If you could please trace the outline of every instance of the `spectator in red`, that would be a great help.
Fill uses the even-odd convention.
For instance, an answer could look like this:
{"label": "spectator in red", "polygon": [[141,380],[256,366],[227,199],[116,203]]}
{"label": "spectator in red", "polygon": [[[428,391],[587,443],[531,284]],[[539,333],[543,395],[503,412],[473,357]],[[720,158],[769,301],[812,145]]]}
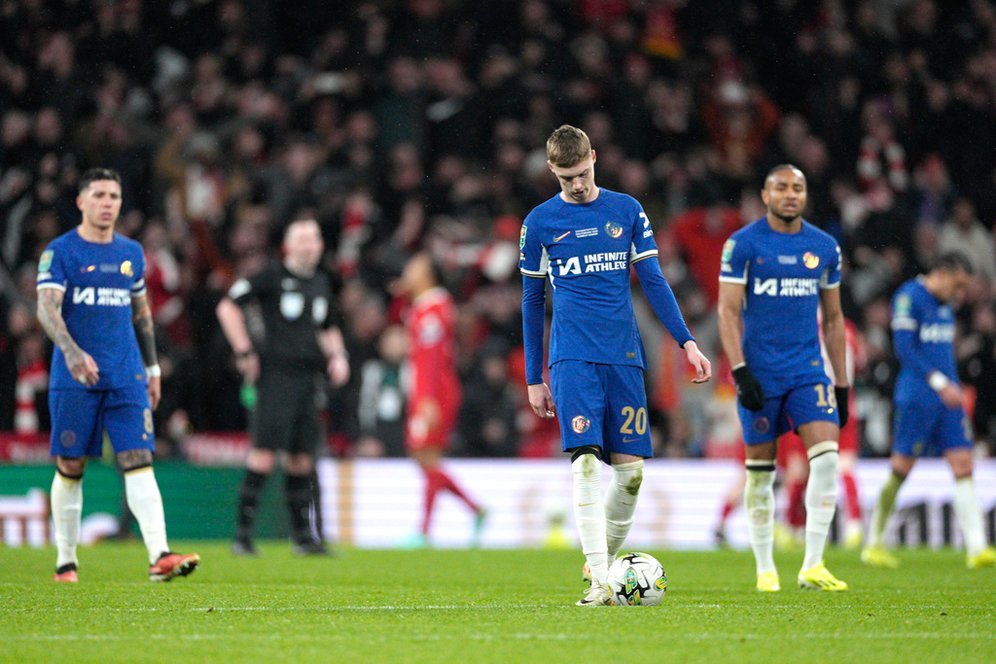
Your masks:
{"label": "spectator in red", "polygon": [[742,223],[738,209],[724,204],[720,201],[714,199],[705,206],[695,207],[675,217],[670,224],[670,230],[679,249],[684,256],[690,272],[706,296],[710,307],[714,307],[718,298],[718,281],[720,260],[724,244],[733,232],[739,229]]}

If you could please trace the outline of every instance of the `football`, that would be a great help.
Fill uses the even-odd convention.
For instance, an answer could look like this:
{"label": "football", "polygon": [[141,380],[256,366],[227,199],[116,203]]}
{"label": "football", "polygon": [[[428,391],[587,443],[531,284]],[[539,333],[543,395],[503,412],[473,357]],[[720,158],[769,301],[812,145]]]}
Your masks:
{"label": "football", "polygon": [[630,606],[652,606],[660,603],[667,590],[667,576],[660,562],[649,554],[638,552],[631,552],[615,560],[608,571],[607,583],[612,596],[612,604]]}

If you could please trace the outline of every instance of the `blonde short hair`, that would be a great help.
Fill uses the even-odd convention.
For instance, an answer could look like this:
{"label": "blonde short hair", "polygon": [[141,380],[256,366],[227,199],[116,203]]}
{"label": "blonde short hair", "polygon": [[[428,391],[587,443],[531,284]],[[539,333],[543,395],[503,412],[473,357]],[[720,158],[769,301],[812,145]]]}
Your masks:
{"label": "blonde short hair", "polygon": [[567,168],[573,166],[589,156],[591,152],[591,146],[590,139],[584,131],[576,127],[566,124],[557,128],[549,137],[546,144],[546,148],[548,160],[555,166],[561,168]]}

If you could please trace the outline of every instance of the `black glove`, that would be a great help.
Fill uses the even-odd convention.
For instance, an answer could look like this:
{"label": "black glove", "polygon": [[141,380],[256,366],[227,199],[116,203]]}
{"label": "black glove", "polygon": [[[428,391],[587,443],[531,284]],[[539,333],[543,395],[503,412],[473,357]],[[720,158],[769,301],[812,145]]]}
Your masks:
{"label": "black glove", "polygon": [[763,408],[765,399],[762,387],[747,366],[743,365],[733,370],[733,375],[736,385],[738,396],[742,405],[749,410],[754,411],[759,411]]}
{"label": "black glove", "polygon": [[839,427],[843,428],[849,420],[849,387],[843,387],[835,386],[834,391],[837,405],[839,421]]}

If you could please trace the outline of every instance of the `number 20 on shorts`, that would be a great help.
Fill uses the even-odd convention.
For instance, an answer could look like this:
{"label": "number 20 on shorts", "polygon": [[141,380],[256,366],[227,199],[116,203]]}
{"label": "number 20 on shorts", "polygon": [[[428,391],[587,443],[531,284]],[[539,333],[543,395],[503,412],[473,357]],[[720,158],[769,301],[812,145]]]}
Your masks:
{"label": "number 20 on shorts", "polygon": [[646,433],[647,429],[648,418],[646,409],[643,407],[636,409],[630,406],[622,407],[621,414],[625,419],[619,430],[621,434],[633,434],[635,429],[636,435],[642,435]]}

